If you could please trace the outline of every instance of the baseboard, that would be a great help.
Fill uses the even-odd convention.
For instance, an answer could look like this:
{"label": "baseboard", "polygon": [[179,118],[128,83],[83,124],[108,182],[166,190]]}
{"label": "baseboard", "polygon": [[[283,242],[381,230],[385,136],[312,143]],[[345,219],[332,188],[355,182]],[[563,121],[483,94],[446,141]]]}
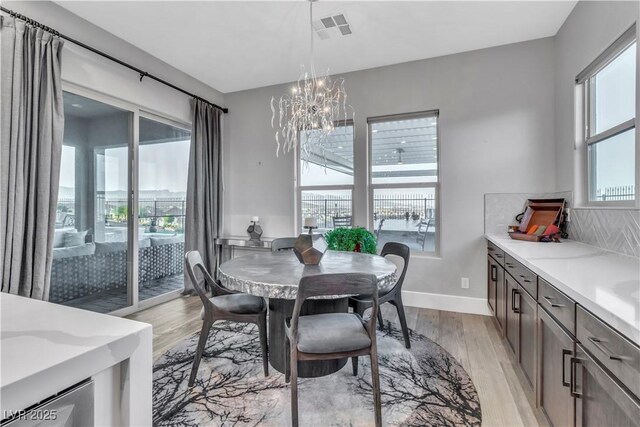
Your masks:
{"label": "baseboard", "polygon": [[407,306],[440,310],[472,314],[485,315],[491,315],[487,304],[487,300],[483,298],[464,297],[440,294],[409,291],[402,291],[403,304]]}

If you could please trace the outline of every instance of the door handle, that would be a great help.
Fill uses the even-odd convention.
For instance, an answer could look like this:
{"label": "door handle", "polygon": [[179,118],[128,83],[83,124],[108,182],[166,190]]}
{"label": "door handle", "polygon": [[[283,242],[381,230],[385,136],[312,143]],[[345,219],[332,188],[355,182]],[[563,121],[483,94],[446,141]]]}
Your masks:
{"label": "door handle", "polygon": [[497,268],[495,265],[491,265],[491,281],[497,282]]}
{"label": "door handle", "polygon": [[554,303],[552,297],[547,296],[543,296],[544,299],[553,307],[559,308],[566,307],[564,304]]}
{"label": "door handle", "polygon": [[576,357],[570,357],[570,393],[572,397],[577,398],[582,398],[583,393],[577,391],[577,365],[586,360]]}
{"label": "door handle", "polygon": [[592,342],[592,343],[595,347],[606,355],[609,359],[618,361],[622,361],[622,357],[613,353],[604,345],[604,341],[599,338],[595,337],[588,337],[588,340]]}
{"label": "door handle", "polygon": [[562,352],[562,362],[561,360],[562,366],[562,384],[563,386],[571,388],[571,378],[569,382],[565,381],[566,375],[565,369],[566,363],[565,363],[567,355],[572,356],[572,351],[570,350],[563,349]]}

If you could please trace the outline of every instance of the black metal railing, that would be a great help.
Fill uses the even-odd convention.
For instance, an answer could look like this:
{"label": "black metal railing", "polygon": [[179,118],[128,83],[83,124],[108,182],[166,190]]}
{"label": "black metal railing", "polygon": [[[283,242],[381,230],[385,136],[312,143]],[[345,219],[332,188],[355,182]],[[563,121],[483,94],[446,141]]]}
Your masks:
{"label": "black metal railing", "polygon": [[[141,199],[138,201],[139,215],[139,222],[140,226],[149,227],[151,232],[158,229],[167,231],[180,232],[184,232],[184,221],[186,209],[186,200],[183,198],[174,198],[172,199]],[[102,218],[109,224],[121,224],[126,223],[128,215],[128,204],[126,199],[108,199],[102,194],[98,194],[96,198],[96,210],[98,217]],[[68,198],[58,199],[57,210],[60,216],[74,215],[75,211],[75,199]]]}
{"label": "black metal railing", "polygon": [[595,199],[601,201],[607,201],[630,200],[634,200],[635,196],[635,190],[633,185],[626,186],[608,187],[596,190],[596,195]]}
{"label": "black metal railing", "polygon": [[[417,194],[393,194],[375,197],[373,201],[374,209],[374,219],[411,219],[415,220],[432,218],[435,207],[435,198]],[[352,216],[352,198],[330,195],[308,195],[302,194],[301,207],[302,218],[309,217],[316,218],[319,228],[333,228],[333,217]]]}

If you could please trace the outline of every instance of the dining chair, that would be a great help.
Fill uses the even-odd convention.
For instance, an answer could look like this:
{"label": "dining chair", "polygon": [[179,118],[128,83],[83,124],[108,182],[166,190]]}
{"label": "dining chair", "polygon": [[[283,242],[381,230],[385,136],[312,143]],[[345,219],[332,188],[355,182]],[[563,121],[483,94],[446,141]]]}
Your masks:
{"label": "dining chair", "polygon": [[293,250],[294,246],[297,239],[296,237],[287,237],[285,238],[278,238],[273,240],[271,246],[271,251],[276,252],[284,250]]}
{"label": "dining chair", "polygon": [[[193,386],[197,373],[199,365],[206,343],[210,329],[214,322],[221,320],[256,324],[258,328],[262,353],[264,375],[269,376],[266,323],[266,305],[263,298],[243,293],[234,293],[224,288],[214,280],[206,269],[198,251],[190,251],[185,254],[186,265],[189,277],[201,300],[203,305],[200,315],[203,323],[188,385]],[[210,289],[213,296],[209,298],[206,293],[204,283]]]}
{"label": "dining chair", "polygon": [[[402,258],[404,262],[401,274],[393,287],[379,296],[379,304],[390,303],[396,307],[405,343],[406,348],[411,348],[410,340],[401,293],[402,287],[409,263],[410,253],[410,249],[407,245],[396,242],[387,242],[384,246],[381,252],[381,256],[385,257],[391,255],[397,256]],[[359,296],[349,298],[349,304],[353,309],[354,312],[362,316],[365,310],[371,307],[373,302],[369,299],[359,295]],[[382,330],[384,325],[381,311],[377,309],[377,314],[380,327]]]}
{"label": "dining chair", "polygon": [[[375,320],[378,307],[377,277],[372,274],[354,273],[345,274],[324,274],[303,277],[300,281],[292,315],[285,323],[287,352],[285,380],[291,383],[291,399],[292,423],[294,427],[298,427],[298,398],[297,381],[298,361],[325,360],[352,358],[353,375],[357,375],[358,356],[369,355],[371,360],[371,367],[374,403],[375,423],[377,427],[382,427],[380,387],[377,354]],[[301,316],[300,312],[306,299],[314,297],[334,295],[348,295],[350,294],[367,295],[372,303],[373,317],[366,323],[358,313],[329,313]]]}

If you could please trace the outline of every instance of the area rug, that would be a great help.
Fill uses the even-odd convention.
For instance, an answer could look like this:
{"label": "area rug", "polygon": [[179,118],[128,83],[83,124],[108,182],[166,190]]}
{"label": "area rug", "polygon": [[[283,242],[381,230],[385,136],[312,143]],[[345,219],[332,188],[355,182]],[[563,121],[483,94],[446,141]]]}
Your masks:
{"label": "area rug", "polygon": [[[272,368],[269,377],[264,378],[257,329],[252,325],[224,322],[218,322],[211,330],[194,387],[190,389],[187,385],[199,334],[189,337],[163,355],[154,365],[153,382],[153,404],[154,426],[291,426],[290,409],[290,386],[284,382],[284,376]],[[392,324],[387,323],[384,331],[378,331],[378,345],[381,387],[383,425],[388,426],[436,426],[481,425],[481,408],[475,387],[463,367],[444,349],[429,339],[412,331],[411,336],[412,347],[409,351],[404,347],[401,332]],[[369,357],[360,357],[358,376],[353,376],[350,362],[339,372],[325,377],[299,380],[299,417],[301,426],[369,426],[374,424]]]}

